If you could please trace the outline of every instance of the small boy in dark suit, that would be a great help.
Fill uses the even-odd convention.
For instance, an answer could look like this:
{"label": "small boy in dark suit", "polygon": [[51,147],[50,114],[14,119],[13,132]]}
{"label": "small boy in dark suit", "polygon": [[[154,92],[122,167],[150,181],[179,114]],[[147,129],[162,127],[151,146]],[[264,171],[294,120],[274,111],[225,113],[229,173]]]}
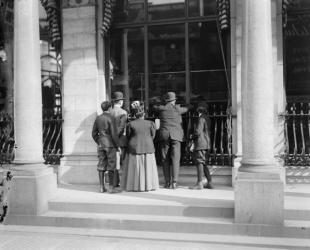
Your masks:
{"label": "small boy in dark suit", "polygon": [[[207,103],[200,103],[197,108],[198,118],[194,133],[194,149],[193,147],[194,154],[194,158],[197,169],[197,183],[193,186],[189,188],[194,189],[201,189],[205,188],[212,189],[210,172],[207,165],[209,153],[211,146],[210,134],[211,122],[210,118],[207,115]],[[203,176],[203,172],[208,182],[204,185],[202,180]]]}
{"label": "small boy in dark suit", "polygon": [[[94,140],[97,144],[98,156],[99,160],[97,169],[98,169],[99,174],[100,188],[100,192],[104,192],[108,191],[112,194],[114,192],[113,188],[114,172],[116,168],[116,157],[118,149],[119,140],[117,130],[115,123],[114,118],[108,111],[110,107],[110,102],[106,101],[102,102],[101,106],[103,113],[97,117],[94,123],[92,131],[92,136]],[[106,178],[104,178],[105,172],[109,174],[109,190],[106,190],[105,186],[105,182]]]}

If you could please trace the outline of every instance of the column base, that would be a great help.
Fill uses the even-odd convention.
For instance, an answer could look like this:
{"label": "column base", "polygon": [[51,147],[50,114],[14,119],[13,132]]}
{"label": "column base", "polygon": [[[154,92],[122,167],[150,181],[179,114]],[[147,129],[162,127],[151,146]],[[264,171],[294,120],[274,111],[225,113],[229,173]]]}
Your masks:
{"label": "column base", "polygon": [[47,166],[43,164],[25,164],[21,165],[13,165],[10,169],[13,175],[11,190],[9,194],[9,214],[16,215],[38,215],[43,213],[48,210],[48,202],[53,196],[56,192],[57,186],[56,176],[53,171],[53,168]]}
{"label": "column base", "polygon": [[235,222],[245,224],[260,224],[283,225],[284,221],[284,183],[280,177],[280,173],[256,173],[238,172],[238,176],[235,183]]}
{"label": "column base", "polygon": [[66,184],[78,184],[97,185],[99,184],[97,168],[98,159],[97,155],[93,154],[87,155],[67,155],[61,159],[61,163],[58,170],[58,182]]}

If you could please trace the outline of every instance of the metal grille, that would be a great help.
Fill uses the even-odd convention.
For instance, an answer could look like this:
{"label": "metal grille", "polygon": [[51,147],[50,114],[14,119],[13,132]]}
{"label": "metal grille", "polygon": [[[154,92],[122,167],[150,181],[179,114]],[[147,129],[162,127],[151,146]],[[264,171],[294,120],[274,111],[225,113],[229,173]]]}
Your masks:
{"label": "metal grille", "polygon": [[285,151],[284,158],[286,166],[310,166],[310,103],[288,103],[285,114],[281,115],[285,118],[285,136],[286,140],[285,145]]}
{"label": "metal grille", "polygon": [[13,128],[14,130],[14,125],[12,117],[6,113],[2,112],[0,112],[0,165],[4,164],[11,163],[14,157],[14,133]]}
{"label": "metal grille", "polygon": [[[226,109],[225,110],[226,104],[218,103],[214,103],[209,105],[209,113],[208,115],[211,120],[211,132],[210,136],[211,140],[211,146],[208,165],[227,166],[233,166],[233,160],[234,156],[232,153],[232,116],[230,108]],[[193,138],[194,129],[198,116],[195,112],[189,112],[184,120],[184,126],[186,133],[186,145],[183,146],[182,151],[182,164],[194,164],[192,154],[189,150],[190,138]]]}

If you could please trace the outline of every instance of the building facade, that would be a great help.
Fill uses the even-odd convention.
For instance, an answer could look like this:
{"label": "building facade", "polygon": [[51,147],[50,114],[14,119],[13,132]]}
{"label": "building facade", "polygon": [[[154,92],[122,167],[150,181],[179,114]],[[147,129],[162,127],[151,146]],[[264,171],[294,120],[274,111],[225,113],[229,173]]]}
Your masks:
{"label": "building facade", "polygon": [[[309,22],[310,4],[304,0],[293,1],[288,10],[284,0],[234,0],[226,1],[204,0],[150,0],[116,1],[115,7],[110,1],[80,0],[64,0],[61,4],[61,24],[62,36],[61,57],[62,79],[62,137],[63,153],[58,172],[58,181],[73,184],[97,184],[96,147],[90,136],[93,122],[100,109],[100,102],[110,99],[111,91],[122,90],[126,97],[125,106],[132,100],[145,101],[151,119],[151,104],[169,90],[177,93],[179,103],[196,105],[201,101],[208,101],[213,121],[213,163],[226,166],[230,165],[231,181],[235,187],[235,220],[242,223],[283,223],[283,195],[285,174],[282,161],[274,157],[293,150],[294,155],[309,156],[309,119],[294,121],[291,125],[285,122],[288,115],[298,112],[305,115],[310,113],[308,104],[310,96],[309,83]],[[14,1],[14,106],[16,151],[14,163],[17,176],[11,212],[19,213],[21,204],[30,214],[43,212],[49,195],[56,186],[53,171],[43,166],[42,143],[42,105],[40,48],[38,7],[37,0]],[[35,187],[40,190],[36,198],[36,207],[18,195],[27,182],[30,189]],[[263,216],[254,205],[258,200],[266,210]],[[184,120],[187,129],[195,114],[189,114]],[[108,11],[114,8],[112,23],[107,23]],[[292,103],[288,114],[286,108],[288,102]],[[31,122],[25,125],[26,118],[31,116]],[[301,126],[296,133],[295,126]],[[30,57],[33,63],[27,63]],[[265,191],[273,189],[273,193]]]}

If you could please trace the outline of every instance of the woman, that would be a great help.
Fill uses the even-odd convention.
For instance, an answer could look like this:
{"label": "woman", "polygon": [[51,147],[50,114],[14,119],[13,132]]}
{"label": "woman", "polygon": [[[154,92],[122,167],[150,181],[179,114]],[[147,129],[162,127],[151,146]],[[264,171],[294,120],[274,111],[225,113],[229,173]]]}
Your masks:
{"label": "woman", "polygon": [[127,124],[126,133],[128,140],[126,157],[124,162],[124,166],[121,184],[122,189],[128,191],[148,191],[158,189],[159,185],[157,167],[154,152],[155,152],[153,140],[155,136],[155,124],[151,121],[144,120],[144,109],[142,105],[136,105],[131,107],[133,107],[135,120],[132,121]]}

